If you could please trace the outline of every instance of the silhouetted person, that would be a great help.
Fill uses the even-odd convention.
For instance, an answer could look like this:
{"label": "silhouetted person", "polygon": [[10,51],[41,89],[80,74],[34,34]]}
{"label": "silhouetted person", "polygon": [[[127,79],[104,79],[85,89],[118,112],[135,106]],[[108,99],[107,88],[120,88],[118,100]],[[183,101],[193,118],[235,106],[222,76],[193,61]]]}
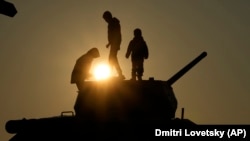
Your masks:
{"label": "silhouetted person", "polygon": [[120,49],[121,41],[121,32],[120,21],[116,18],[112,16],[111,12],[107,11],[106,10],[103,14],[104,21],[105,20],[108,24],[108,44],[106,46],[108,49],[110,45],[109,63],[112,68],[115,67],[116,70],[120,78],[125,79],[124,74],[123,76],[122,71],[121,69],[118,61],[117,54]]}
{"label": "silhouetted person", "polygon": [[137,27],[134,31],[134,37],[130,42],[128,46],[126,54],[126,58],[130,58],[129,57],[131,53],[132,68],[132,72],[131,73],[132,77],[131,80],[136,80],[136,75],[138,79],[138,80],[142,80],[143,72],[144,72],[144,68],[143,63],[144,63],[144,59],[147,59],[149,54],[148,52],[148,48],[146,43],[143,38],[141,30],[138,28]]}
{"label": "silhouetted person", "polygon": [[92,76],[90,72],[89,72],[94,58],[96,58],[100,57],[100,56],[99,52],[97,48],[91,48],[87,53],[83,55],[79,58],[77,60],[71,75],[71,84],[76,83],[76,85],[79,91],[81,91],[81,89],[85,80],[86,79]]}

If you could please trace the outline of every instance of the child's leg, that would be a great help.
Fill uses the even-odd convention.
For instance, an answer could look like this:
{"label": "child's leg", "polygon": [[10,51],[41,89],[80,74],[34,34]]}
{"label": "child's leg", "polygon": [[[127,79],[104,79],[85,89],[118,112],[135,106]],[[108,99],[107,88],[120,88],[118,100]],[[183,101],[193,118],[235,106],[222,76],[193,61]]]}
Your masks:
{"label": "child's leg", "polygon": [[142,80],[142,77],[144,72],[143,63],[143,58],[142,60],[138,60],[137,65],[137,76],[138,80]]}
{"label": "child's leg", "polygon": [[136,62],[134,61],[132,61],[132,67],[131,76],[131,80],[136,80]]}

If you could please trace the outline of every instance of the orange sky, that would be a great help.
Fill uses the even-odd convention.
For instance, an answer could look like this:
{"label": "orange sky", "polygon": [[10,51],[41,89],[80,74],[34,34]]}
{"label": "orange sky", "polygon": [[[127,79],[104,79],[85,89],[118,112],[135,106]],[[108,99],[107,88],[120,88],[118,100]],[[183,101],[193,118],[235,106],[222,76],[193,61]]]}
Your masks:
{"label": "orange sky", "polygon": [[249,51],[250,41],[249,37],[250,29],[249,8],[250,2],[246,0],[208,0],[177,0],[139,0],[135,1],[131,0],[122,1],[108,0],[104,1],[100,0],[24,0],[8,0],[14,3],[18,11],[17,15],[13,18],[0,15],[0,91],[0,140],[7,140],[12,136],[7,134],[4,128],[6,121],[11,119],[34,118],[57,116],[63,111],[73,110],[77,90],[75,86],[70,84],[70,76],[76,59],[92,47],[98,47],[101,55],[94,63],[107,62],[109,50],[104,47],[107,43],[107,24],[102,18],[102,14],[105,10],[109,10],[121,21],[122,35],[122,44],[118,56],[122,69],[127,79],[130,79],[131,64],[130,59],[125,59],[125,53],[129,42],[133,37],[133,30],[141,27],[143,36],[149,47],[149,59],[145,61],[145,72],[143,78],[153,77],[158,80],[166,80],[196,57],[203,51],[207,51],[208,56],[204,59],[173,85],[178,102],[177,117],[181,117],[181,108],[185,108],[185,117],[199,124],[250,124],[249,104],[250,80]]}

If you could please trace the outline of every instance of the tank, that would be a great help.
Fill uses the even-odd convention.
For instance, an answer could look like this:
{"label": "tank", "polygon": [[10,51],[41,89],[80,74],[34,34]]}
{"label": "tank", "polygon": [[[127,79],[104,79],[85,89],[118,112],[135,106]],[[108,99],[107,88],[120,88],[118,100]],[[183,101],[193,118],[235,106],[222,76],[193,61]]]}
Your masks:
{"label": "tank", "polygon": [[103,81],[87,81],[84,83],[83,90],[78,92],[74,107],[74,111],[63,111],[58,116],[33,119],[27,119],[25,118],[7,121],[5,128],[8,133],[13,134],[13,136],[9,141],[30,140],[73,140],[71,141],[89,139],[104,139],[109,138],[123,140],[130,138],[132,139],[144,137],[145,139],[145,135],[154,136],[154,129],[159,128],[174,128],[188,126],[196,126],[197,124],[189,119],[177,118],[175,115],[178,105],[172,85],[205,57],[207,56],[207,52],[202,52],[202,53],[167,80],[156,80],[152,77],[147,80],[138,81],[126,80],[121,80],[117,78],[114,78]]}

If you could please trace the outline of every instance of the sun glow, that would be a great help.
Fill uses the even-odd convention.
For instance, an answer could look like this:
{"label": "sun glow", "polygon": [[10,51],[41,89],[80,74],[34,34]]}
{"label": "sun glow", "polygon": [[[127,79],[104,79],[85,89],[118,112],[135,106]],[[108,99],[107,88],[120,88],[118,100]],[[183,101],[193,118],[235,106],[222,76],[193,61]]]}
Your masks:
{"label": "sun glow", "polygon": [[94,78],[97,80],[103,80],[109,78],[111,74],[110,73],[110,69],[109,65],[103,63],[101,64],[97,64],[94,68],[94,72],[93,70],[94,76]]}

